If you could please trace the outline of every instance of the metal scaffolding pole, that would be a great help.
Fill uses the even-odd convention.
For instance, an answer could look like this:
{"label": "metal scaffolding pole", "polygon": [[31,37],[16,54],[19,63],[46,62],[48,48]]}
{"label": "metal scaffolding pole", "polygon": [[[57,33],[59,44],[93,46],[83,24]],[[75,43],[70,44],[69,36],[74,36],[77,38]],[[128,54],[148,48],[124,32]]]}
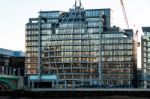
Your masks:
{"label": "metal scaffolding pole", "polygon": [[40,81],[41,75],[41,16],[39,14],[38,21],[38,77]]}
{"label": "metal scaffolding pole", "polygon": [[99,28],[99,79],[100,83],[99,81],[99,86],[103,85],[102,84],[102,39],[103,25],[103,21],[102,16],[104,13],[105,12],[101,12],[100,20],[99,25],[100,23]]}
{"label": "metal scaffolding pole", "polygon": [[45,22],[47,22],[47,18],[45,17],[41,17],[43,16],[39,15],[38,20],[38,77],[40,81],[41,75],[41,70],[42,60],[41,62],[42,52],[41,54],[42,50],[42,29],[41,24],[42,26],[42,20]]}

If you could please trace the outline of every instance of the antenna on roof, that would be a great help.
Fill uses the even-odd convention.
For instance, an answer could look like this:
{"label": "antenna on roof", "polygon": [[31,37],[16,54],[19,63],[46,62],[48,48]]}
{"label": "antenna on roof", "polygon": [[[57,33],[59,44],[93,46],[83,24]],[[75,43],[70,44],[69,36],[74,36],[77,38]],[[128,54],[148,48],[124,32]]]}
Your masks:
{"label": "antenna on roof", "polygon": [[81,0],[79,0],[80,4],[79,6],[81,7],[82,5]]}
{"label": "antenna on roof", "polygon": [[76,0],[75,1],[74,7],[75,6],[76,8],[76,5],[77,7]]}
{"label": "antenna on roof", "polygon": [[77,6],[80,7],[82,6],[81,0],[75,0],[75,2],[74,6],[77,7]]}

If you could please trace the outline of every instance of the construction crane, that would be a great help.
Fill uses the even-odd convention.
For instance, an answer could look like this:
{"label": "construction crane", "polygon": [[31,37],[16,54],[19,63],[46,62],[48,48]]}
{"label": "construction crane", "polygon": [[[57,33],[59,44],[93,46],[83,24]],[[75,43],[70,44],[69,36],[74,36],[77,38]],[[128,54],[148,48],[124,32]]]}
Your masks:
{"label": "construction crane", "polygon": [[124,0],[120,0],[121,5],[124,16],[125,22],[128,29],[129,29],[129,24],[126,12],[125,7],[123,1]]}
{"label": "construction crane", "polygon": [[[124,19],[128,30],[130,28],[127,16],[124,4],[123,0],[120,0],[121,5],[124,17]],[[134,39],[135,40],[137,45],[135,46],[138,47],[140,46],[140,42],[138,41],[139,31],[136,29],[137,30],[133,29],[135,30]],[[134,26],[135,28],[135,25]]]}
{"label": "construction crane", "polygon": [[[136,45],[135,44],[135,48],[137,53],[136,55],[137,59],[137,67],[140,68],[141,68],[141,35],[143,34],[141,30],[140,32],[140,28],[136,28],[135,24],[134,27],[133,31],[134,30],[133,38]],[[122,8],[123,12],[126,25],[129,30],[129,25],[126,12],[123,0],[120,0],[120,1]]]}

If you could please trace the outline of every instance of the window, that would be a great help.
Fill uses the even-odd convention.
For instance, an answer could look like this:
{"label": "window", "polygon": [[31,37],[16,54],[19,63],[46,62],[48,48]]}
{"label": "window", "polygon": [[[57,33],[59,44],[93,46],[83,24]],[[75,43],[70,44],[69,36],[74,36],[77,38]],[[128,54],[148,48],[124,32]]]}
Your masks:
{"label": "window", "polygon": [[100,18],[86,18],[86,21],[89,21],[87,22],[91,21],[92,22],[93,21],[97,21],[95,22],[100,21]]}
{"label": "window", "polygon": [[88,31],[88,33],[98,33],[99,31],[99,29],[97,28],[90,28],[86,31]]}
{"label": "window", "polygon": [[100,16],[100,10],[87,10],[86,12],[86,16],[90,17],[91,15],[91,17],[94,16]]}
{"label": "window", "polygon": [[59,17],[59,12],[41,12],[40,15],[44,17],[51,17],[52,18]]}
{"label": "window", "polygon": [[98,27],[99,26],[99,22],[88,22],[88,27]]}

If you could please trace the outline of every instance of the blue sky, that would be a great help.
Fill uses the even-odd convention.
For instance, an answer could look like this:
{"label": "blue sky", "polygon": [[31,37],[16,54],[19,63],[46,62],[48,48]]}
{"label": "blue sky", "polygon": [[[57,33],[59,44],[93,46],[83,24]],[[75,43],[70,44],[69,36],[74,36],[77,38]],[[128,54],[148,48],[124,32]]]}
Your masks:
{"label": "blue sky", "polygon": [[[72,7],[74,3],[75,0],[0,0],[0,44],[0,48],[3,48],[15,50],[25,50],[25,25],[28,21],[28,18],[32,17],[36,17],[38,16],[38,12],[41,10],[45,11],[46,10],[61,10],[68,11],[70,7]],[[126,6],[128,19],[131,27],[135,24],[141,26],[150,26],[150,0],[124,0],[125,6]],[[92,8],[111,8],[113,11],[113,16],[114,24],[123,28],[125,28],[125,23],[123,17],[122,8],[121,10],[120,0],[82,0],[82,3],[85,9]]]}

